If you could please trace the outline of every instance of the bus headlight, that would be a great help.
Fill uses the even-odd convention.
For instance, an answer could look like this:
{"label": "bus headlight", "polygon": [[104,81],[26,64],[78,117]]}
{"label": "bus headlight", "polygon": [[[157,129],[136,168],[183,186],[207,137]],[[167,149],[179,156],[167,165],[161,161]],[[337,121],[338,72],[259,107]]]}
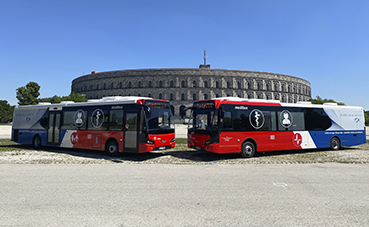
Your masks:
{"label": "bus headlight", "polygon": [[175,136],[173,139],[172,138],[170,142],[175,142]]}
{"label": "bus headlight", "polygon": [[204,144],[206,145],[210,145],[211,144],[210,140],[207,140],[207,142],[206,140]]}

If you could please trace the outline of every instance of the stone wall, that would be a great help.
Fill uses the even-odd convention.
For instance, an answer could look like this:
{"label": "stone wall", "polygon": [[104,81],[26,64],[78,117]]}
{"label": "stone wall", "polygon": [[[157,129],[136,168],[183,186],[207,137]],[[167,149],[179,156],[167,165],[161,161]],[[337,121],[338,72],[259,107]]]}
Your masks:
{"label": "stone wall", "polygon": [[129,70],[102,72],[97,72],[79,77],[73,80],[72,85],[72,91],[83,94],[89,99],[96,99],[108,96],[142,96],[169,100],[173,106],[175,115],[179,114],[181,106],[190,106],[194,100],[216,98],[216,97],[235,96],[252,99],[278,99],[284,102],[293,103],[299,101],[305,101],[311,98],[311,90],[310,83],[303,79],[297,77],[286,75],[273,73],[241,70],[211,69],[149,69]]}

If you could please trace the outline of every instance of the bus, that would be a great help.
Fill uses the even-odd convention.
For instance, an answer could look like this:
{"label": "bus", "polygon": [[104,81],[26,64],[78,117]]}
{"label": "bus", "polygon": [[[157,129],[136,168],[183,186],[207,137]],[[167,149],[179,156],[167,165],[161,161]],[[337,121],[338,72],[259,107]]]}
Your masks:
{"label": "bus", "polygon": [[161,100],[149,98],[129,96],[128,97],[117,96],[91,100],[80,103],[75,103],[72,101],[61,102],[60,104],[40,103],[36,105],[21,106],[17,106],[14,111],[11,140],[19,143],[32,145],[37,148],[43,146],[47,146],[67,148],[88,149],[105,151],[108,155],[115,156],[122,152],[139,153],[160,151],[175,147],[175,132],[174,121],[169,102],[165,100]]}
{"label": "bus", "polygon": [[353,146],[366,143],[366,138],[364,114],[362,107],[339,106],[334,103],[327,103],[320,105],[307,102],[299,102],[295,104],[283,103],[277,100],[251,100],[234,97],[223,97],[211,99],[194,101],[191,111],[191,115],[188,126],[188,147],[215,153],[238,153],[245,158],[254,156],[258,152],[284,150],[290,150],[324,148],[329,148],[337,150],[344,146]]}

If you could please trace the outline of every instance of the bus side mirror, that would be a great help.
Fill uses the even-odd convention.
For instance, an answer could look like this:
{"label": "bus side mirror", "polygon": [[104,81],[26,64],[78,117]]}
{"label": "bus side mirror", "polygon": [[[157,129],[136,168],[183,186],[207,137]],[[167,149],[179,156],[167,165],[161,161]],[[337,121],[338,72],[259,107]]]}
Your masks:
{"label": "bus side mirror", "polygon": [[186,111],[190,109],[190,110],[194,109],[191,107],[187,107],[183,109],[182,109],[180,113],[180,115],[182,119],[186,116]]}
{"label": "bus side mirror", "polygon": [[220,118],[224,118],[225,113],[226,112],[222,110],[221,112],[220,110]]}

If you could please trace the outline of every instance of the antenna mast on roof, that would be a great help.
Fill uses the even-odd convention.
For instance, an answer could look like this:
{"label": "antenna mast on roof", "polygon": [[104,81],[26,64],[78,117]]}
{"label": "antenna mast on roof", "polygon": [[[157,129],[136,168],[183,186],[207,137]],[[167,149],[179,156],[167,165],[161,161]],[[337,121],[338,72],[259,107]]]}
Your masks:
{"label": "antenna mast on roof", "polygon": [[199,68],[210,69],[210,65],[207,65],[206,62],[207,57],[206,54],[206,49],[204,49],[204,55],[203,60],[204,58],[204,64],[199,66]]}
{"label": "antenna mast on roof", "polygon": [[204,66],[206,66],[206,57],[207,59],[206,53],[206,49],[204,49],[204,58],[203,56],[204,60]]}

